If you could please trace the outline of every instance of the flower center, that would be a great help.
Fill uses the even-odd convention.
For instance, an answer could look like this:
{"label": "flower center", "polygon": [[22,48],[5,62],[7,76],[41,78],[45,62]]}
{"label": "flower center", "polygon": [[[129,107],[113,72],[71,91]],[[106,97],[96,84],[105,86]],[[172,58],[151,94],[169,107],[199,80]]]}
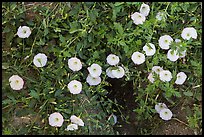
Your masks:
{"label": "flower center", "polygon": [[187,34],[188,38],[190,35],[188,32]]}
{"label": "flower center", "polygon": [[93,70],[95,73],[96,69],[96,68],[94,68]]}
{"label": "flower center", "polygon": [[74,85],[74,88],[77,88],[77,85]]}
{"label": "flower center", "polygon": [[26,30],[23,30],[24,35],[26,32]]}
{"label": "flower center", "polygon": [[168,43],[168,40],[163,41],[166,43]]}
{"label": "flower center", "polygon": [[55,121],[58,122],[59,120],[59,118],[55,118]]}
{"label": "flower center", "polygon": [[138,59],[139,58],[142,56],[138,55]]}
{"label": "flower center", "polygon": [[120,69],[116,70],[119,72],[120,72]]}
{"label": "flower center", "polygon": [[157,69],[158,72],[160,72],[160,69]]}
{"label": "flower center", "polygon": [[166,73],[163,75],[167,76],[169,74]]}
{"label": "flower center", "polygon": [[115,60],[115,57],[112,57],[113,60]]}
{"label": "flower center", "polygon": [[138,15],[138,18],[141,18],[141,15]]}
{"label": "flower center", "polygon": [[165,115],[169,114],[167,113],[169,112],[164,112]]}
{"label": "flower center", "polygon": [[182,77],[180,76],[179,74],[178,78]]}
{"label": "flower center", "polygon": [[76,65],[77,63],[75,60],[74,64]]}
{"label": "flower center", "polygon": [[17,85],[19,82],[18,80],[15,81]]}

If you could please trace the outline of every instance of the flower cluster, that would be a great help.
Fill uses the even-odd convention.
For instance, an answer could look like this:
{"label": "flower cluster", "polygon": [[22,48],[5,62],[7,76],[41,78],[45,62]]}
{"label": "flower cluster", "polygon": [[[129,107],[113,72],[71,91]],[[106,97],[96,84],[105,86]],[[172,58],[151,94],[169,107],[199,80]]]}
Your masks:
{"label": "flower cluster", "polygon": [[[175,39],[175,43],[181,44],[174,50],[173,49],[169,49],[171,44],[173,43],[173,38],[171,36],[167,35],[164,35],[159,38],[159,47],[160,45],[161,49],[168,50],[167,54],[167,58],[171,61],[174,62],[178,60],[180,58],[184,58],[186,55],[186,50],[184,50],[180,51],[180,50],[182,47],[181,40],[179,39]],[[196,39],[197,37],[197,31],[192,27],[187,27],[189,28],[184,28],[181,34],[181,37],[185,40],[190,40],[191,38]],[[178,52],[179,51],[181,52]]]}
{"label": "flower cluster", "polygon": [[[49,123],[50,126],[57,127],[61,127],[63,125],[64,119],[62,115],[58,112],[55,112],[51,114],[48,119]],[[72,123],[68,125],[66,129],[65,130],[67,131],[71,130],[71,131],[79,129],[78,128],[78,126],[84,126],[84,122],[78,117],[77,117],[74,115],[73,114],[70,118],[70,119]]]}
{"label": "flower cluster", "polygon": [[64,130],[69,131],[70,130],[71,131],[79,129],[78,128],[78,126],[84,126],[84,124],[83,120],[78,117],[74,115],[73,114],[70,118],[70,119],[72,123],[68,125],[66,129]]}
{"label": "flower cluster", "polygon": [[[158,66],[154,66],[153,65],[152,70],[149,74],[147,78],[148,78],[151,83],[153,83],[155,80],[154,75],[158,75],[161,81],[166,82],[172,81],[170,80],[174,77],[172,77],[172,73],[168,70],[164,70],[162,67]],[[177,78],[175,82],[176,84],[181,85],[184,83],[187,77],[187,76],[184,72],[180,72],[177,74]]]}
{"label": "flower cluster", "polygon": [[113,78],[117,78],[117,79],[121,78],[125,75],[125,71],[123,67],[119,66],[118,65],[118,64],[120,60],[118,56],[113,54],[109,54],[106,59],[108,64],[112,66],[113,67],[109,67],[106,69],[106,73],[108,77]]}
{"label": "flower cluster", "polygon": [[163,120],[167,120],[166,121],[171,119],[173,115],[171,111],[167,108],[166,104],[162,103],[159,103],[155,105],[155,109],[157,113],[159,113],[160,118],[162,118]]}
{"label": "flower cluster", "polygon": [[145,22],[146,18],[148,15],[150,11],[150,9],[149,5],[143,3],[140,8],[140,12],[135,12],[135,13],[131,15],[131,18],[136,25],[143,24]]}
{"label": "flower cluster", "polygon": [[100,76],[102,72],[102,70],[101,66],[95,63],[94,63],[89,67],[87,68],[89,73],[89,74],[86,79],[86,81],[89,85],[93,86],[91,85],[97,85],[101,83],[101,79]]}
{"label": "flower cluster", "polygon": [[[182,51],[179,49],[182,47],[182,43],[180,39],[175,39],[175,43],[179,45],[176,50],[170,47],[174,42],[173,38],[169,35],[165,34],[158,39],[158,43],[160,48],[164,50],[168,50],[167,53],[167,57],[170,61],[175,62],[180,58],[184,58],[186,55],[186,49]],[[117,78],[117,79],[121,78],[125,75],[125,71],[123,67],[118,65],[120,61],[120,59],[117,55],[109,54],[106,59],[106,62],[111,66],[106,69],[106,75],[111,78]],[[138,51],[136,51],[132,54],[131,59],[135,65],[139,65],[145,62],[145,56],[153,56],[156,52],[155,44],[147,42],[143,48],[144,54]],[[98,64],[94,63],[86,69],[90,72],[86,78],[86,82],[91,86],[95,86],[101,83],[102,67]],[[173,79],[172,74],[169,70],[165,70],[159,66],[153,66],[151,71],[147,77],[152,84],[155,80],[155,75],[158,75],[159,79],[164,82],[169,82]],[[144,3],[140,6],[139,12],[136,12],[131,15],[131,20],[132,18],[134,24],[138,25],[144,23],[150,11],[150,6]],[[155,109],[160,116],[164,120],[170,120],[173,114],[167,107],[164,103],[159,103],[155,105]],[[56,127],[60,127],[63,125],[64,119],[62,115],[58,112],[55,112],[50,115],[48,119],[51,126]],[[23,79],[17,75],[14,75],[9,78],[9,82],[10,86],[13,90],[19,90],[23,89],[24,83]],[[46,55],[43,53],[39,53],[33,57],[33,63],[36,67],[41,68],[46,66],[48,60]],[[182,30],[181,35],[184,41],[192,39],[197,39],[197,31],[192,27],[187,27]],[[82,83],[77,80],[71,80],[67,86],[71,94],[78,94],[82,92]],[[73,114],[70,118],[71,124],[68,125],[66,129],[67,131],[71,130],[77,130],[79,126],[84,126],[83,120]],[[75,72],[82,70],[82,62],[77,57],[73,57],[68,60],[68,65],[69,69]],[[20,26],[17,31],[18,37],[23,38],[28,38],[31,34],[31,29],[26,26]],[[180,85],[184,83],[188,76],[183,72],[179,72],[176,77],[175,84]],[[157,20],[162,20],[166,14],[164,12],[159,12],[156,16]],[[115,121],[117,122],[116,116],[113,115]]]}

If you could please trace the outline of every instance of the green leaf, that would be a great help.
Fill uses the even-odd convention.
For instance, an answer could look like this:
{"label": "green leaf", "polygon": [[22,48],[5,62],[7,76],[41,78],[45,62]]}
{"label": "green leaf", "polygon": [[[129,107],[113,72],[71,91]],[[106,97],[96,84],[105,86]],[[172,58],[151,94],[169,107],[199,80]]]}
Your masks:
{"label": "green leaf", "polygon": [[114,26],[115,28],[119,33],[120,34],[122,35],[124,33],[122,25],[119,23],[114,22]]}
{"label": "green leaf", "polygon": [[34,98],[39,100],[40,98],[39,99],[39,94],[34,90],[30,90],[31,92],[30,91],[30,96]]}
{"label": "green leaf", "polygon": [[9,64],[7,63],[2,63],[2,69],[8,69],[9,68]]}
{"label": "green leaf", "polygon": [[65,42],[65,36],[64,38],[61,34],[59,35],[60,41],[60,42],[64,44]]}
{"label": "green leaf", "polygon": [[79,29],[71,28],[69,31],[70,34],[72,34],[79,31],[79,32],[83,31],[83,29]]}
{"label": "green leaf", "polygon": [[176,97],[181,97],[181,96],[180,92],[175,91],[174,94]]}
{"label": "green leaf", "polygon": [[190,96],[188,97],[193,96],[193,93],[190,91],[186,91],[188,92],[184,92],[182,93],[186,96]]}

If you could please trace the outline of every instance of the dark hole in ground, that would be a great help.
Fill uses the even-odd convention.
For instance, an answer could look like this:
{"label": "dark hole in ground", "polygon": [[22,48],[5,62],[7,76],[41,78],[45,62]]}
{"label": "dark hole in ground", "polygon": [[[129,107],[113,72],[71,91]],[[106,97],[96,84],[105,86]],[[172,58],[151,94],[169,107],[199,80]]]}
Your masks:
{"label": "dark hole in ground", "polygon": [[[135,95],[134,93],[132,81],[128,82],[125,83],[125,82],[119,79],[109,79],[107,80],[111,85],[113,85],[106,88],[109,92],[107,96],[108,98],[112,100],[112,101],[117,100],[117,104],[118,104],[124,107],[122,109],[121,107],[119,112],[118,108],[119,107],[113,106],[113,108],[118,111],[115,114],[117,117],[118,122],[117,123],[114,127],[115,132],[119,132],[119,134],[134,135],[135,135],[139,134],[139,130],[145,126],[144,123],[138,122],[136,119],[136,114],[133,110],[137,108],[137,105],[135,101]],[[123,116],[127,117],[127,119],[124,119]],[[122,113],[123,115],[122,117],[121,113]],[[121,112],[120,114],[120,110]]]}

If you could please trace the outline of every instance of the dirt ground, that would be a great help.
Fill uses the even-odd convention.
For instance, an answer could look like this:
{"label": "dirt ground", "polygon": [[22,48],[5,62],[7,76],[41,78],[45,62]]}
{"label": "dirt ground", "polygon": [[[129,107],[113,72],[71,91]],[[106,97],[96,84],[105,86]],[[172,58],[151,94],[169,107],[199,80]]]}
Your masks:
{"label": "dirt ground", "polygon": [[[140,129],[150,129],[151,123],[148,123],[148,120],[143,123],[138,123],[136,119],[135,120],[136,114],[132,110],[136,108],[135,97],[133,96],[133,92],[132,85],[129,83],[123,87],[120,86],[123,84],[120,80],[114,80],[112,79],[108,81],[112,84],[111,90],[111,94],[110,92],[109,96],[112,100],[117,99],[118,103],[123,106],[124,106],[124,109],[120,109],[124,115],[128,115],[130,117],[128,121],[130,122],[129,124],[122,120],[118,113],[118,124],[114,127],[115,131],[119,132],[120,134],[127,135],[135,135],[140,134]],[[182,122],[176,121],[178,120],[173,119],[169,121],[162,121],[162,119],[159,125],[155,128],[151,134],[154,135],[194,135],[194,132],[186,125],[181,122],[187,123],[187,118],[186,120],[187,112],[185,109],[185,106],[193,103],[191,102],[186,103],[183,101],[178,105],[172,109],[173,114]],[[122,125],[123,126],[118,126],[118,125]]]}

